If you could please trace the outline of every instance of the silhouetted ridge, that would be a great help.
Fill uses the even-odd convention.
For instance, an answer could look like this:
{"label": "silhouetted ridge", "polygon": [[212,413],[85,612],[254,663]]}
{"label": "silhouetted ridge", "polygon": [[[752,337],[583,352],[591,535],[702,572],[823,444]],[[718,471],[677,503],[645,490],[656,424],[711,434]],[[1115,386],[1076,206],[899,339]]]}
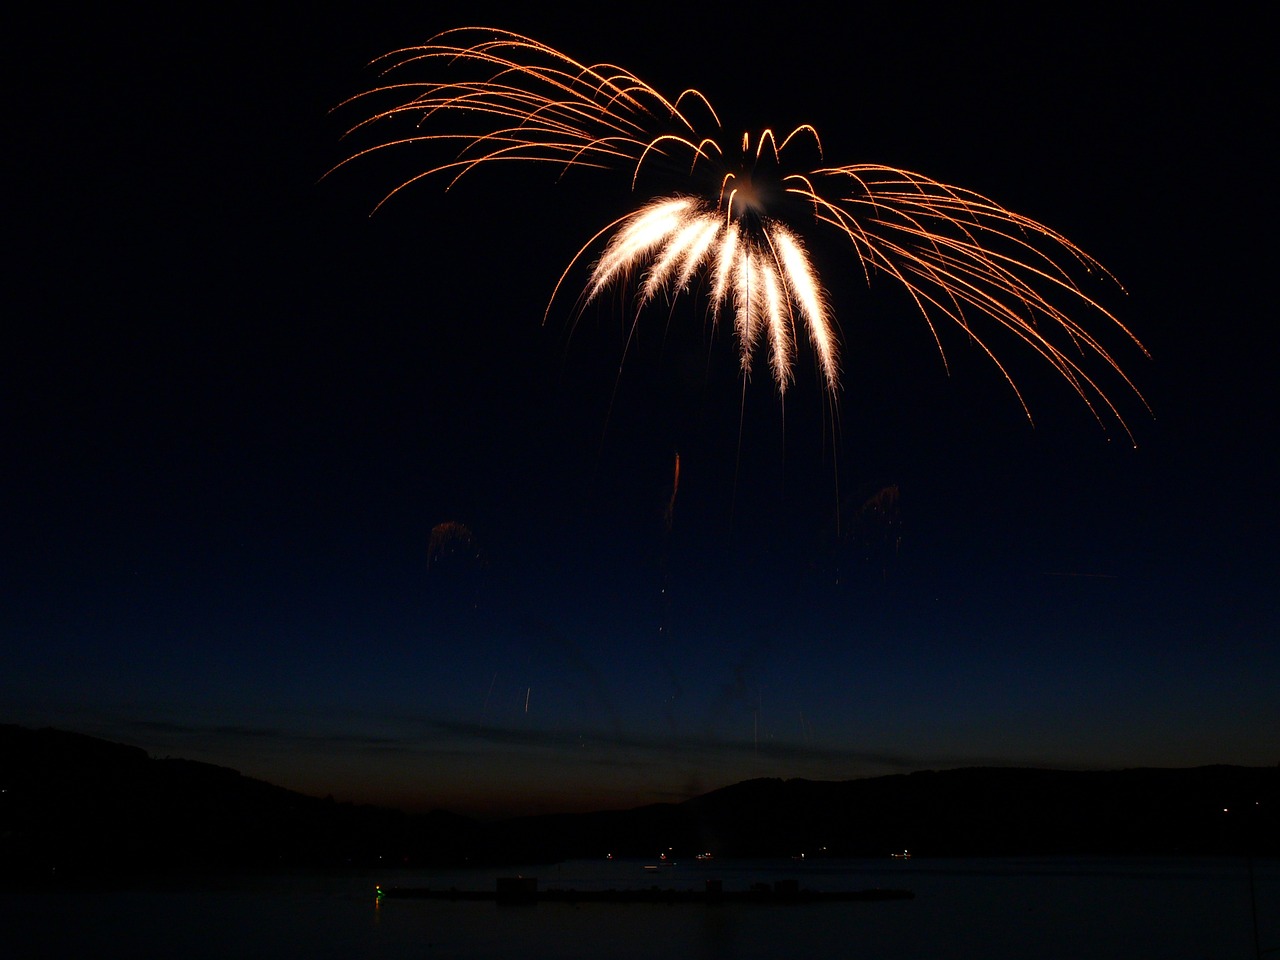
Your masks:
{"label": "silhouetted ridge", "polygon": [[704,851],[719,857],[878,857],[909,848],[917,856],[1280,854],[1280,769],[1221,766],[1088,772],[1031,769],[973,768],[842,781],[759,779],[733,785],[678,804],[658,804],[622,811],[536,816],[485,824],[448,813],[412,814],[309,797],[202,762],[151,758],[140,749],[67,732],[0,726],[0,870],[11,879],[21,871],[117,872],[128,869],[458,863],[524,863],[602,856],[685,857]]}
{"label": "silhouetted ridge", "polygon": [[1276,847],[1277,832],[1260,830],[1264,823],[1275,824],[1280,769],[1218,766],[1186,769],[1146,769],[1088,772],[1010,768],[971,768],[835,782],[797,780],[750,781],[688,801],[709,845],[743,856],[824,852],[841,856],[879,856],[905,849],[928,855],[1133,854],[1212,853]]}
{"label": "silhouetted ridge", "polygon": [[244,776],[228,768],[182,759],[152,759],[141,749],[50,729],[33,731],[10,725],[0,726],[0,869],[9,874],[28,868],[82,872],[110,872],[141,868],[181,868],[385,864],[391,855],[417,863],[460,860],[473,844],[474,821],[444,812],[419,815],[310,797]]}

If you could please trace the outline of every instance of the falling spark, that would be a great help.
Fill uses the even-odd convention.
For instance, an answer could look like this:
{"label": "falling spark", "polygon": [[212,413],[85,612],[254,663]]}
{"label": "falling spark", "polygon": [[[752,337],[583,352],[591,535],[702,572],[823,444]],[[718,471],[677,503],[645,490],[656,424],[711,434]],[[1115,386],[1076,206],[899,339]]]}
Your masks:
{"label": "falling spark", "polygon": [[524,708],[524,711],[527,715],[529,711],[529,703],[531,692],[531,687],[527,687],[526,696]]}
{"label": "falling spark", "polygon": [[664,527],[666,533],[670,534],[674,519],[674,510],[679,487],[680,475],[680,457],[678,451],[674,458],[673,477],[671,494],[664,515]]}
{"label": "falling spark", "polygon": [[[1145,354],[1137,337],[1072,278],[1078,272],[1114,278],[1093,258],[1055,230],[979,194],[908,170],[877,164],[827,165],[815,127],[802,124],[781,140],[768,128],[731,153],[719,144],[720,120],[705,95],[689,88],[671,100],[620,66],[585,65],[529,37],[496,28],[466,27],[443,32],[425,44],[392,51],[374,62],[382,71],[380,84],[342,104],[379,104],[348,132],[357,136],[402,120],[413,125],[352,154],[342,165],[388,148],[420,145],[453,148],[451,155],[399,183],[377,206],[424,178],[443,175],[451,185],[474,170],[501,162],[546,163],[559,169],[592,168],[626,171],[636,191],[642,176],[677,169],[687,189],[648,200],[601,230],[577,252],[553,289],[552,304],[574,266],[603,241],[579,302],[585,306],[616,284],[635,283],[636,312],[661,295],[672,298],[700,284],[713,322],[730,313],[743,377],[749,377],[756,354],[767,352],[770,374],[781,396],[793,382],[801,325],[825,388],[833,398],[840,386],[840,338],[832,308],[795,223],[829,228],[851,245],[864,278],[886,274],[906,290],[930,330],[945,365],[941,325],[957,324],[1001,372],[1030,420],[1031,411],[995,347],[1000,331],[1011,335],[1052,365],[1104,426],[1109,415],[1133,438],[1126,421],[1094,372],[1090,359],[1146,402],[1101,341],[1075,317],[1082,311],[1119,330]],[[794,166],[789,157],[805,147],[818,165]]]}
{"label": "falling spark", "polygon": [[494,673],[483,703],[481,714],[482,719],[486,717],[490,700],[497,678],[497,672]]}
{"label": "falling spark", "polygon": [[807,721],[802,710],[799,713],[800,725],[803,741],[807,747],[811,740],[812,728],[811,723]]}

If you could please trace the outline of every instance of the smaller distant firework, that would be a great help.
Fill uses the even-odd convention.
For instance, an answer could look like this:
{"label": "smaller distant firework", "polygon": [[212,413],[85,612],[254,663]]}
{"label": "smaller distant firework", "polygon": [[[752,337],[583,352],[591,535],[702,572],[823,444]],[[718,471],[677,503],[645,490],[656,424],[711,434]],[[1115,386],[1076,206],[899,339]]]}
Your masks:
{"label": "smaller distant firework", "polygon": [[484,559],[476,540],[470,529],[465,524],[455,521],[448,521],[436,525],[431,532],[428,547],[428,569],[447,568],[478,568],[483,566]]}

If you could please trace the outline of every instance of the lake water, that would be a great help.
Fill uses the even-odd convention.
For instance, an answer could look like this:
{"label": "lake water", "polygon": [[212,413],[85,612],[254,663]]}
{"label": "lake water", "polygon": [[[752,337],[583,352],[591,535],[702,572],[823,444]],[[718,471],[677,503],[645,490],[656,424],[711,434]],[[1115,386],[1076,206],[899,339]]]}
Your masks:
{"label": "lake water", "polygon": [[[131,883],[115,889],[41,888],[0,894],[0,955],[16,958],[309,958],[400,960],[404,958],[700,958],[899,958],[903,960],[1141,958],[1246,960],[1255,956],[1249,865],[1240,859],[1032,859],[932,860],[917,858],[907,861],[691,861],[647,872],[640,861],[578,861],[530,868],[282,874]],[[914,890],[914,900],[776,905],[541,904],[531,905],[393,899],[375,903],[374,885],[493,890],[496,876],[537,876],[542,888],[600,889],[651,886],[702,889],[706,879],[719,878],[726,892],[794,877],[803,889],[830,890],[894,887]],[[1253,865],[1260,950],[1280,956],[1280,860]]]}

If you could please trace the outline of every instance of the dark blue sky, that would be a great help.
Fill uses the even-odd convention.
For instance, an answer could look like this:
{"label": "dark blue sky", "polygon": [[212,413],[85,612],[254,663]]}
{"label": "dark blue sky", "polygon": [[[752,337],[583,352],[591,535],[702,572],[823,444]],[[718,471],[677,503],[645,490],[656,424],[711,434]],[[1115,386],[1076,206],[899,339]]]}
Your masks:
{"label": "dark blue sky", "polygon": [[[1259,23],[1189,9],[1160,17],[1044,12],[1025,22],[988,13],[862,10],[834,22],[636,8],[620,19],[471,7],[464,21],[412,5],[347,5],[332,14],[135,18],[77,14],[16,38],[5,219],[8,303],[0,376],[5,521],[0,610],[0,721],[65,727],[227,766],[310,793],[484,812],[629,805],[684,796],[757,775],[837,778],[983,763],[1089,767],[1277,762],[1280,737],[1275,412],[1270,255],[1274,209],[1263,142],[1275,105]],[[572,295],[543,310],[562,269],[591,234],[634,204],[625,176],[484,170],[449,192],[430,180],[368,219],[397,169],[378,160],[319,177],[346,154],[332,106],[369,85],[368,59],[452,26],[485,21],[531,34],[585,61],[616,61],[670,94],[692,85],[710,96],[729,130],[813,123],[832,162],[886,162],[976,189],[1063,232],[1111,268],[1129,293],[1097,289],[1153,357],[1108,334],[1106,342],[1151,404],[1113,390],[1139,444],[1101,426],[1049,365],[1013,346],[1001,351],[1036,417],[1032,428],[997,370],[956,331],[942,329],[950,376],[909,300],[881,277],[868,288],[838,239],[812,242],[845,336],[837,438],[807,365],[784,409],[763,377],[742,389],[728,337],[711,337],[696,300],[650,311],[618,377],[626,313],[590,309],[573,329]],[[476,547],[429,562],[433,527],[465,523]],[[886,489],[897,490],[891,525],[861,507]],[[681,481],[669,530],[665,521],[677,451]]]}

